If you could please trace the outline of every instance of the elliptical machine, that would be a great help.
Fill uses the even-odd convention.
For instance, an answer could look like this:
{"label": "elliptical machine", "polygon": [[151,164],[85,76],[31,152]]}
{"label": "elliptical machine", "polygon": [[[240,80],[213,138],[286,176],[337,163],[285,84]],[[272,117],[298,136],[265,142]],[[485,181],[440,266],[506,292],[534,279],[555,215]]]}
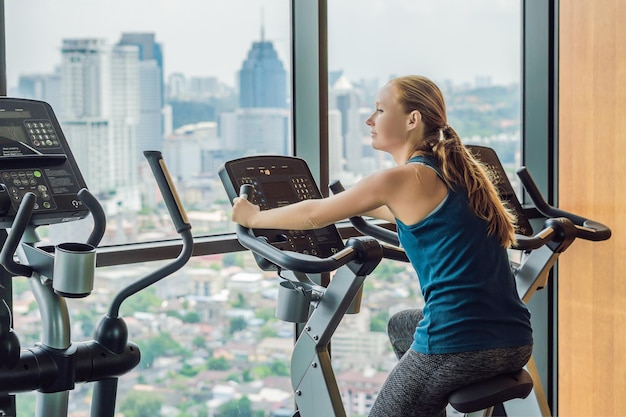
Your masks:
{"label": "elliptical machine", "polygon": [[[9,320],[0,328],[0,394],[4,399],[0,415],[15,415],[14,394],[22,392],[37,391],[36,417],[67,417],[69,393],[79,382],[95,382],[91,412],[92,417],[114,417],[118,378],[139,365],[140,351],[137,345],[128,341],[128,330],[119,310],[123,300],[176,271],[186,264],[192,253],[193,243],[190,225],[159,151],[144,152],[183,245],[180,253],[176,259],[125,288],[116,295],[107,314],[96,329],[93,341],[71,342],[71,324],[66,299],[87,297],[93,289],[96,261],[96,248],[104,235],[106,223],[104,212],[98,201],[88,190],[51,107],[40,101],[2,98],[0,104],[0,228],[9,230],[0,254],[0,263],[11,275],[27,277],[41,313],[42,341],[31,348],[22,348]],[[90,213],[95,225],[85,243],[69,242],[50,247],[36,245],[41,242],[36,230],[38,226],[65,222],[84,218]],[[13,260],[16,253],[19,262]],[[8,318],[12,312],[7,308]]]}
{"label": "elliptical machine", "polygon": [[[362,283],[383,258],[404,261],[408,261],[399,244],[397,233],[368,222],[359,217],[349,219],[363,237],[349,238],[344,246],[334,225],[315,231],[253,230],[237,225],[237,236],[242,246],[252,251],[260,268],[266,270],[277,270],[284,280],[280,283],[276,314],[279,319],[296,323],[297,337],[291,360],[291,379],[297,408],[294,417],[345,417],[346,413],[331,364],[329,349],[330,340],[344,314],[358,313],[361,300]],[[593,241],[610,239],[610,229],[599,223],[550,206],[544,200],[526,168],[520,168],[517,173],[539,212],[547,218],[541,231],[535,234],[494,151],[487,147],[470,146],[471,150],[495,173],[496,185],[502,197],[518,213],[517,250],[521,251],[521,260],[512,264],[520,298],[527,302],[537,290],[545,287],[551,269],[558,257],[578,238]],[[218,172],[230,200],[240,194],[265,209],[293,203],[308,198],[322,197],[305,162],[299,158],[280,156],[260,156],[242,158],[228,162]],[[550,415],[550,411],[532,358],[525,370],[500,376],[462,388],[450,394],[449,403],[457,410],[468,415],[491,416],[496,407],[502,407],[509,416]],[[321,286],[315,274],[337,271],[327,287]],[[335,194],[344,188],[336,181],[330,188]]]}

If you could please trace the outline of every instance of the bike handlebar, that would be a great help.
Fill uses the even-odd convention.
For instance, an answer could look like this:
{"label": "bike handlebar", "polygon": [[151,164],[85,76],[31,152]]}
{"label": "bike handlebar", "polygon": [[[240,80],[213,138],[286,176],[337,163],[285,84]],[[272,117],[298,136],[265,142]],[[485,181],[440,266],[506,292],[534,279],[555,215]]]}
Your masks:
{"label": "bike handlebar", "polygon": [[[338,252],[326,258],[321,258],[292,251],[278,249],[262,237],[258,237],[253,234],[252,230],[241,225],[237,225],[236,230],[236,234],[239,241],[242,246],[282,269],[296,271],[306,273],[320,273],[333,271],[359,257],[359,251],[352,245],[357,243],[348,240],[345,248]],[[406,255],[402,249],[380,245],[383,258],[407,262]],[[251,196],[254,189],[250,184],[243,184],[240,188],[240,198],[248,199]]]}
{"label": "bike handlebar", "polygon": [[144,151],[144,155],[148,161],[171,217],[178,233],[191,228],[188,218],[175,188],[172,183],[171,177],[164,162],[161,152],[157,151]]}
{"label": "bike handlebar", "polygon": [[552,218],[564,217],[573,222],[576,227],[576,237],[591,241],[602,241],[611,238],[611,230],[606,226],[596,221],[588,219],[552,206],[547,203],[542,196],[536,184],[532,178],[526,167],[522,166],[517,170],[517,174],[538,211],[545,217]]}
{"label": "bike handlebar", "polygon": [[170,176],[160,151],[144,151],[144,154],[150,166],[158,186],[177,231],[181,236],[183,243],[181,251],[175,260],[125,288],[116,295],[109,309],[109,317],[114,318],[119,316],[119,309],[123,301],[130,296],[144,289],[176,271],[184,266],[192,255],[193,249],[193,238],[191,232],[191,227],[184,209],[177,194]]}
{"label": "bike handlebar", "polygon": [[30,266],[19,264],[14,261],[15,252],[30,221],[36,202],[36,194],[29,192],[25,194],[19,207],[3,247],[0,253],[0,263],[7,271],[16,276],[31,277],[34,271]]}
{"label": "bike handlebar", "polygon": [[[306,273],[313,273],[330,272],[346,264],[357,257],[357,254],[353,247],[348,247],[326,258],[320,258],[313,256],[291,251],[281,250],[270,244],[266,239],[257,237],[253,234],[252,230],[241,225],[237,225],[236,230],[237,237],[241,245],[267,260],[273,264],[283,269],[296,271]],[[252,195],[253,187],[249,184],[245,184],[240,187],[240,198],[247,199]]]}

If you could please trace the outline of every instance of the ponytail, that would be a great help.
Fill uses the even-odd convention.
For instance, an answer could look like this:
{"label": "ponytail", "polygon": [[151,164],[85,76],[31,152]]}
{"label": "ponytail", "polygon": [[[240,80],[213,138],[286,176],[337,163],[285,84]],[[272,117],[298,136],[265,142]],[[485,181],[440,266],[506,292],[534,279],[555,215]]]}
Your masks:
{"label": "ponytail", "polygon": [[516,242],[514,224],[518,221],[513,211],[504,205],[495,186],[495,173],[489,169],[472,154],[462,143],[456,131],[446,124],[440,131],[439,139],[432,148],[432,153],[440,162],[444,180],[449,188],[459,184],[466,190],[470,207],[477,216],[487,222],[488,236],[496,236],[503,247],[510,247]]}

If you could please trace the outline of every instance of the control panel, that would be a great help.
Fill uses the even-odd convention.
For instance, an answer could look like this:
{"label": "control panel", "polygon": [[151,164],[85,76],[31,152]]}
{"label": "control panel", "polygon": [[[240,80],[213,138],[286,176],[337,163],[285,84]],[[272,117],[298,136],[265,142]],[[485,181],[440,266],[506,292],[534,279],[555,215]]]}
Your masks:
{"label": "control panel", "polygon": [[[262,210],[274,208],[295,203],[301,200],[323,198],[306,163],[300,158],[285,156],[269,156],[265,155],[236,159],[225,163],[219,170],[219,174],[230,201],[238,195],[241,184],[249,184],[253,186],[254,191],[249,198],[252,203],[259,205]],[[256,229],[252,232],[257,236],[263,236],[271,243],[280,249],[294,251],[323,258],[328,257],[344,248],[343,242],[335,226],[331,225],[320,229],[312,230],[292,230]]]}
{"label": "control panel", "polygon": [[32,225],[41,225],[59,223],[84,218],[89,212],[77,196],[78,191],[86,186],[51,106],[41,101],[2,97],[0,101],[0,227],[9,228],[25,193],[32,192],[37,198],[31,221]]}

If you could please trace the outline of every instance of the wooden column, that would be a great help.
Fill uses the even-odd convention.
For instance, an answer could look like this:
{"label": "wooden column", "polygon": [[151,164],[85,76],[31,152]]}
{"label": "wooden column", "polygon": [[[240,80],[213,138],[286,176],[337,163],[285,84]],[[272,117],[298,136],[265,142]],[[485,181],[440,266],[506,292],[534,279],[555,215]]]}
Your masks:
{"label": "wooden column", "polygon": [[626,416],[626,0],[559,0],[559,117],[558,175],[559,207],[599,221],[611,227],[614,236],[608,241],[597,244],[579,240],[560,258],[558,268],[558,416]]}

